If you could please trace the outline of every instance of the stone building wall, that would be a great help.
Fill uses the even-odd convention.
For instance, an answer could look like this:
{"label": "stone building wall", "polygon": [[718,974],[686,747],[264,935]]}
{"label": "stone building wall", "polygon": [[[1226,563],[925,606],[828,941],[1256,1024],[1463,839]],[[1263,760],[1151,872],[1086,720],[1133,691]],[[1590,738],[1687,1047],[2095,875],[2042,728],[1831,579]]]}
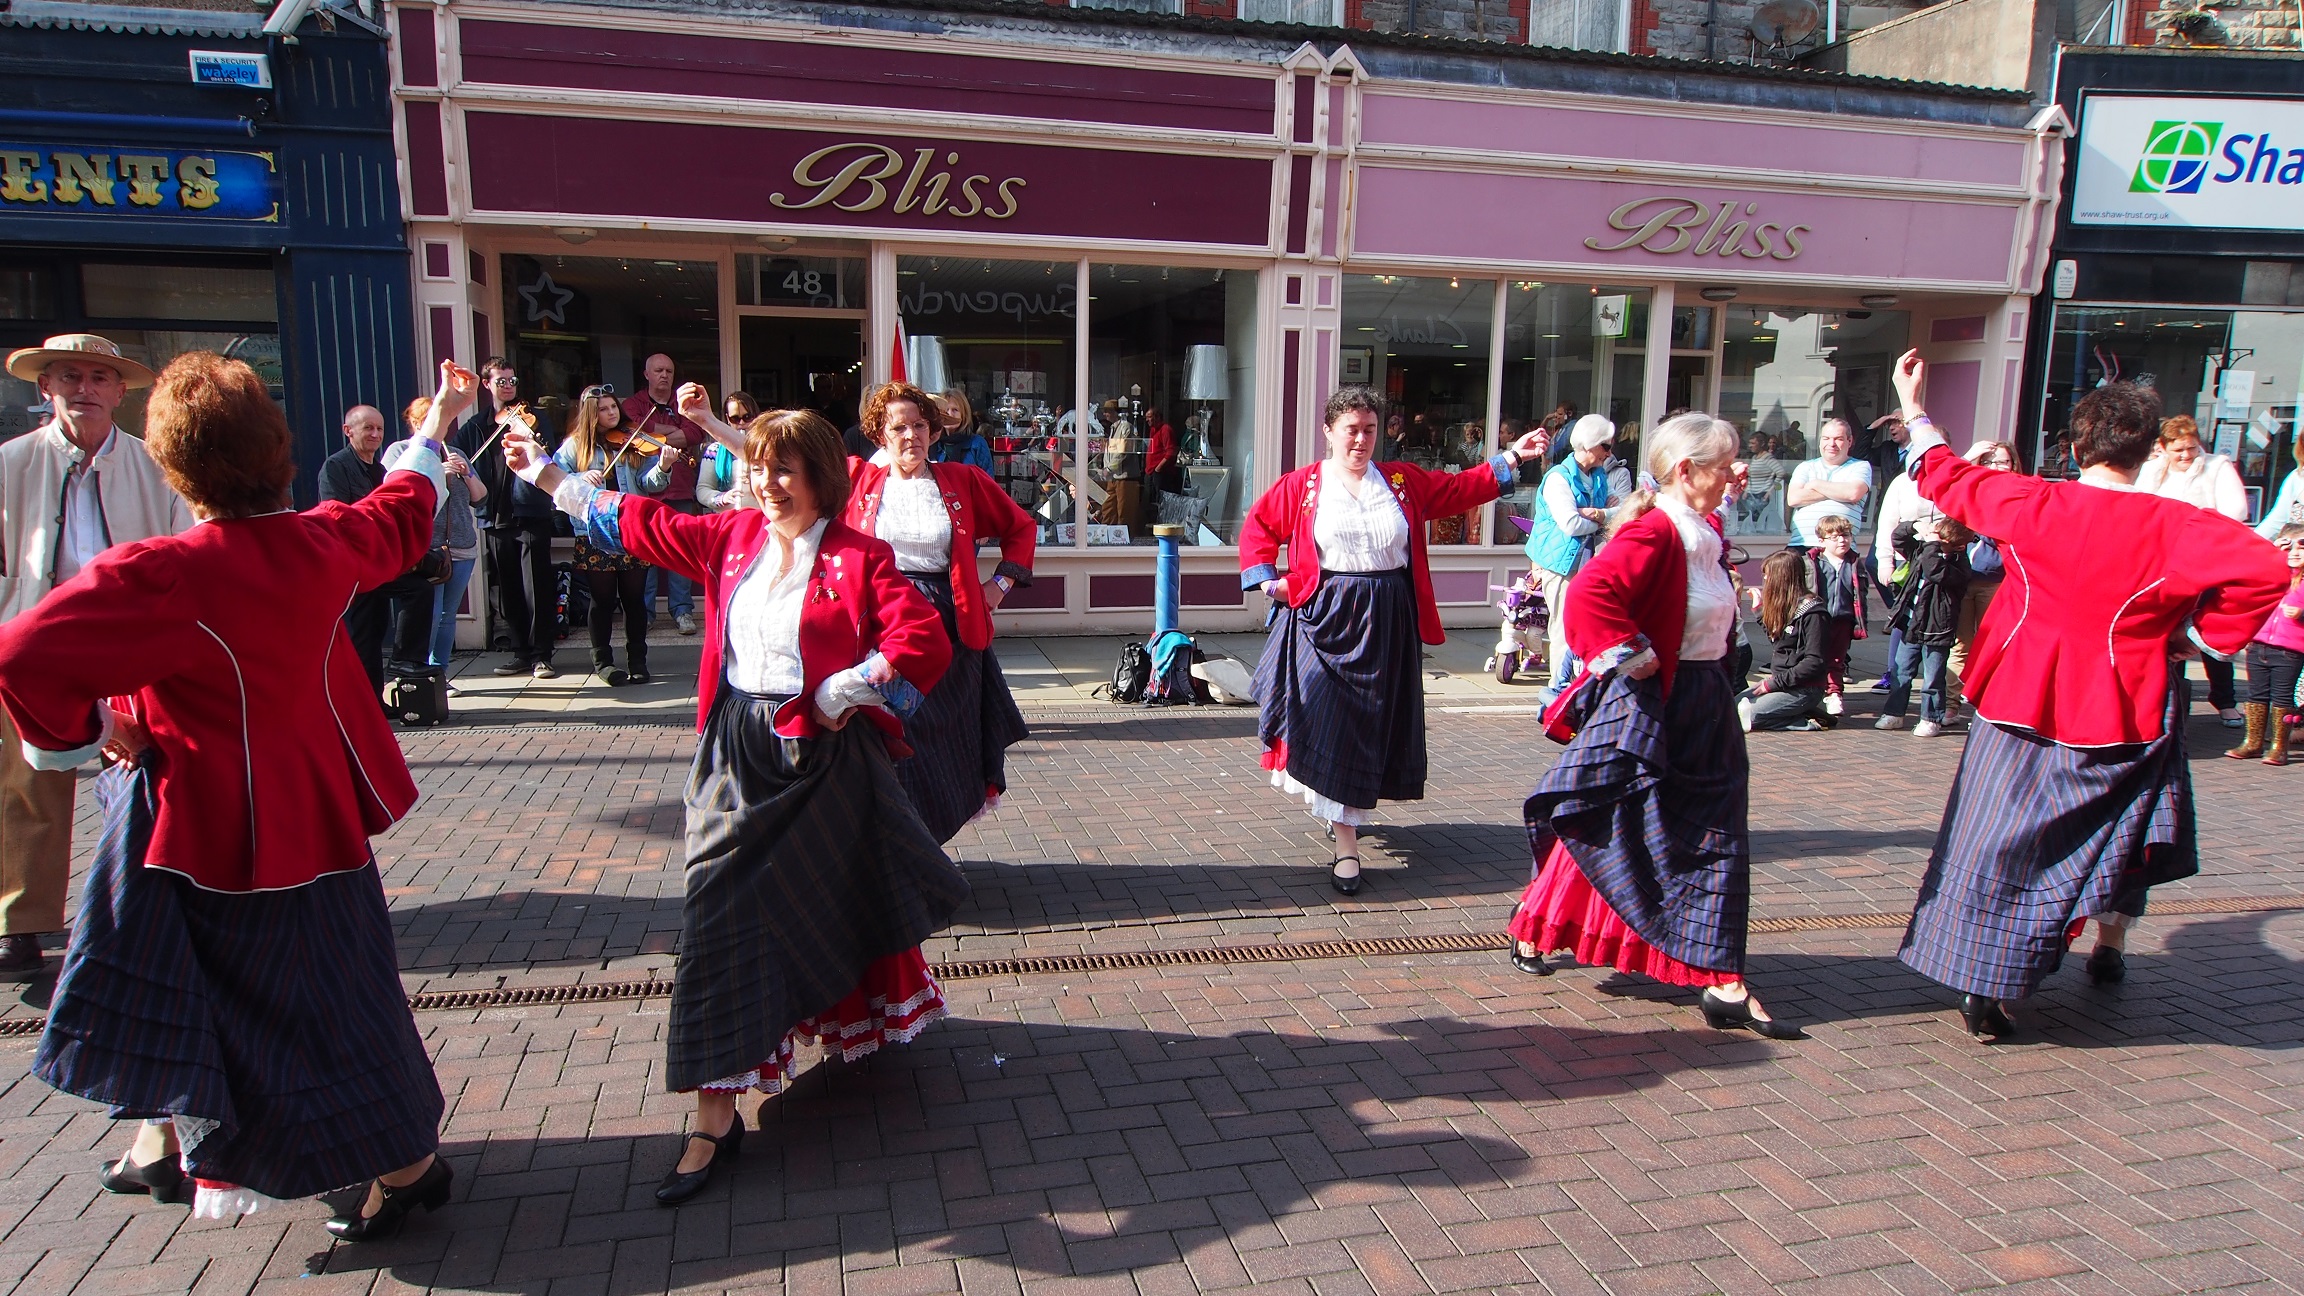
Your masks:
{"label": "stone building wall", "polygon": [[[2130,42],[2180,48],[2198,46],[2269,50],[2299,50],[2299,16],[2296,0],[2234,0],[2230,3],[2196,5],[2189,0],[2134,0],[2131,12]],[[2178,16],[2197,8],[2213,16],[2214,23],[2187,31],[2176,22]],[[2300,84],[2304,84],[2304,69],[2299,72]]]}
{"label": "stone building wall", "polygon": [[1427,35],[1502,41],[1523,41],[1526,33],[1527,0],[1346,0],[1346,26],[1384,32],[1415,32]]}

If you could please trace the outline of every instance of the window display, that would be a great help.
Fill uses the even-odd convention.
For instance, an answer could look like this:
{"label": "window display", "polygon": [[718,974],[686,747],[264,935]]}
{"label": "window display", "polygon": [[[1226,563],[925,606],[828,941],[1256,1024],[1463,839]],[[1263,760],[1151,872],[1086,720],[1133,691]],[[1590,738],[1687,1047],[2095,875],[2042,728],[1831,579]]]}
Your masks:
{"label": "window display", "polygon": [[643,368],[647,357],[660,352],[673,358],[677,380],[719,384],[721,373],[718,318],[718,267],[715,262],[618,257],[504,255],[502,262],[506,355],[522,379],[522,395],[555,415],[554,423],[564,425],[560,406],[585,386],[606,381],[625,397],[644,388]]}
{"label": "window display", "polygon": [[897,298],[909,380],[934,394],[960,392],[974,412],[975,428],[991,444],[994,480],[1041,523],[1043,543],[1075,543],[1077,421],[1074,394],[1078,310],[1076,261],[1010,261],[943,256],[899,257]]}
{"label": "window display", "polygon": [[1087,493],[1091,520],[1107,543],[1152,544],[1154,524],[1184,525],[1187,545],[1234,544],[1251,487],[1257,276],[1251,271],[1101,264],[1090,267]]}
{"label": "window display", "polygon": [[[1648,290],[1617,286],[1549,283],[1523,280],[1507,284],[1499,445],[1508,445],[1529,429],[1558,413],[1563,431],[1584,413],[1599,413],[1619,426],[1619,457],[1633,459],[1640,432],[1649,300]],[[1546,465],[1532,461],[1523,465],[1518,481],[1500,502],[1493,543],[1517,548],[1526,542],[1526,527]]]}
{"label": "window display", "polygon": [[1848,420],[1855,436],[1854,457],[1874,462],[1875,480],[1884,486],[1900,469],[1893,439],[1873,434],[1869,424],[1888,410],[1886,375],[1906,345],[1909,316],[1901,311],[1819,311],[1798,307],[1736,304],[1724,308],[1718,415],[1736,426],[1745,460],[1754,465],[1753,484],[1729,518],[1731,534],[1783,535],[1788,525],[1781,483],[1788,483],[1791,467],[1817,454],[1817,431],[1828,417]]}
{"label": "window display", "polygon": [[[1385,398],[1389,410],[1379,460],[1403,460],[1439,470],[1483,462],[1495,444],[1486,420],[1496,283],[1468,278],[1347,275],[1343,303],[1343,366],[1365,365],[1371,385]],[[1480,543],[1482,510],[1430,522],[1430,544]]]}

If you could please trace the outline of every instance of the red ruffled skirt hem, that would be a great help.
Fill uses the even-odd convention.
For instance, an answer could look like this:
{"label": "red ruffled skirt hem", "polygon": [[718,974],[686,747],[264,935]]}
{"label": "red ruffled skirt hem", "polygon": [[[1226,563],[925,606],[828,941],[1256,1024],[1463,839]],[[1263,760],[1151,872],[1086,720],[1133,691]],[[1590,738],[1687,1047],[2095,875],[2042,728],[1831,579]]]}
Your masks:
{"label": "red ruffled skirt hem", "polygon": [[740,1091],[754,1087],[773,1094],[794,1076],[794,1056],[799,1043],[821,1043],[827,1055],[853,1062],[874,1053],[884,1045],[907,1044],[932,1022],[949,1014],[946,1000],[919,947],[872,962],[855,988],[829,1010],[795,1024],[780,1043],[777,1054],[748,1071],[699,1086],[710,1091]]}
{"label": "red ruffled skirt hem", "polygon": [[1741,979],[1737,974],[1692,967],[1654,948],[1623,922],[1601,894],[1593,888],[1564,845],[1556,841],[1536,879],[1528,885],[1508,927],[1513,940],[1533,945],[1540,954],[1566,950],[1581,964],[1610,967],[1676,985],[1698,987],[1730,984]]}

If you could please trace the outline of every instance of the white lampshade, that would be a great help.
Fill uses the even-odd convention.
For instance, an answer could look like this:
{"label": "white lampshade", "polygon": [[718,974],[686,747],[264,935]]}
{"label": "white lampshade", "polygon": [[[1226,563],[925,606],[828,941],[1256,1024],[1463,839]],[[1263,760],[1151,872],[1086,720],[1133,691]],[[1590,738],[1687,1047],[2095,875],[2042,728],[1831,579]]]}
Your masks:
{"label": "white lampshade", "polygon": [[1224,401],[1228,399],[1227,351],[1223,345],[1201,344],[1188,347],[1186,398],[1195,401]]}
{"label": "white lampshade", "polygon": [[908,381],[914,386],[931,393],[940,393],[950,386],[943,338],[937,335],[910,335],[906,345],[906,367]]}

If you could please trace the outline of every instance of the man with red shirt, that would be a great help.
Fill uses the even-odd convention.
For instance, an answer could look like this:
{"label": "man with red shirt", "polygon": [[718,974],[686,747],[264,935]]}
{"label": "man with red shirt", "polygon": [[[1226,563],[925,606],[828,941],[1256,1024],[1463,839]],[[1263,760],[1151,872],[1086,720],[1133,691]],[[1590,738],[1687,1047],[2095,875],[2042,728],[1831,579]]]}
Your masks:
{"label": "man with red shirt", "polygon": [[[683,453],[672,466],[669,483],[659,498],[678,512],[698,515],[705,511],[696,496],[698,452],[711,444],[705,432],[676,411],[675,363],[666,353],[650,354],[643,365],[645,388],[623,401],[626,426],[662,439]],[[668,607],[680,635],[695,635],[698,626],[693,614],[693,586],[686,578],[668,571],[650,569],[643,602],[652,618],[660,576]]]}

